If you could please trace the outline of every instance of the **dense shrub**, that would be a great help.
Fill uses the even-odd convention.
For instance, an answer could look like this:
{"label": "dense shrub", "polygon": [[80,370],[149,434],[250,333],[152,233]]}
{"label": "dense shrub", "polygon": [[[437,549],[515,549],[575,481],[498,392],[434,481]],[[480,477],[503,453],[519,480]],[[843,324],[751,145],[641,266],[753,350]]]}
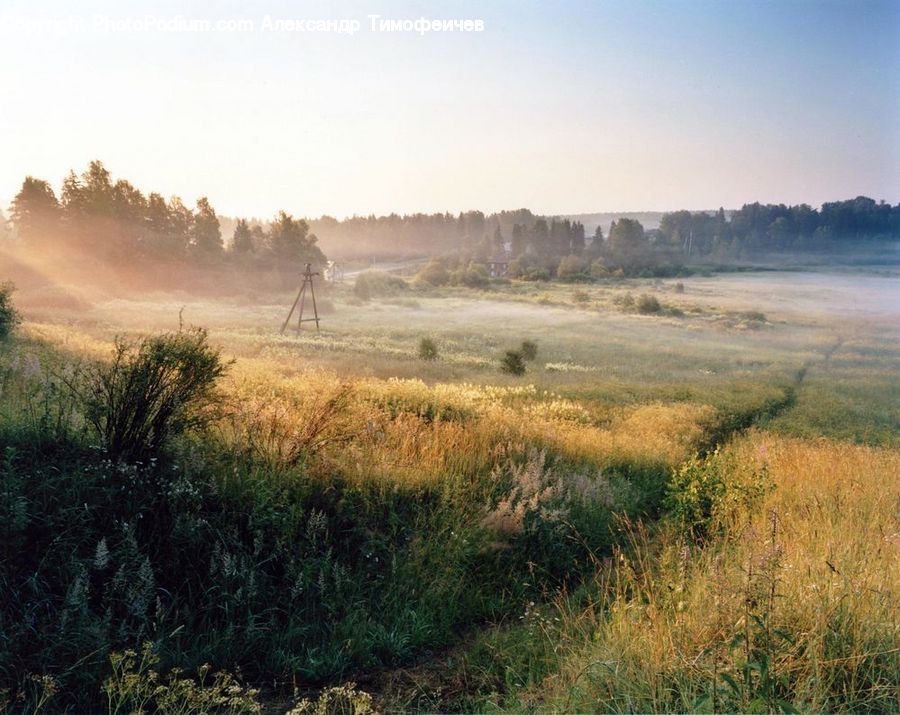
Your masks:
{"label": "dense shrub", "polygon": [[507,350],[501,359],[500,370],[507,374],[518,376],[524,375],[526,371],[525,360],[521,351],[511,350]]}
{"label": "dense shrub", "polygon": [[576,280],[586,277],[587,267],[586,262],[580,256],[574,255],[568,255],[561,259],[557,269],[557,275],[560,280]]}
{"label": "dense shrub", "polygon": [[383,271],[370,270],[359,274],[356,278],[353,290],[356,297],[362,300],[367,300],[374,298],[394,296],[408,289],[408,284],[403,278]]}
{"label": "dense shrub", "polygon": [[524,277],[525,280],[534,281],[546,281],[550,280],[550,273],[548,269],[543,267],[537,267],[530,269]]}
{"label": "dense shrub", "polygon": [[591,264],[590,271],[591,276],[595,278],[607,278],[610,274],[609,270],[605,263],[604,259],[598,258]]}
{"label": "dense shrub", "polygon": [[439,259],[432,259],[429,263],[424,266],[417,274],[415,278],[416,282],[434,287],[440,287],[448,284],[450,280],[450,274],[443,262]]}
{"label": "dense shrub", "polygon": [[450,282],[455,285],[460,285],[472,288],[484,288],[490,283],[490,276],[487,269],[484,265],[472,261],[467,266],[460,268],[452,273],[450,277]]}
{"label": "dense shrub", "polygon": [[575,291],[572,295],[572,300],[577,303],[581,304],[589,302],[591,297],[589,293],[585,291]]}
{"label": "dense shrub", "polygon": [[637,309],[640,314],[653,314],[661,312],[662,306],[656,297],[648,294],[642,294],[637,301]]}
{"label": "dense shrub", "polygon": [[436,360],[438,356],[438,347],[436,341],[432,338],[428,337],[424,337],[420,339],[418,347],[418,354],[421,359],[428,361]]}
{"label": "dense shrub", "polygon": [[681,466],[674,474],[669,484],[664,504],[668,512],[685,534],[698,538],[721,532],[732,526],[739,515],[753,513],[773,487],[765,466],[757,467],[751,463],[739,464],[731,453],[725,454],[716,451],[702,458],[693,458]]}
{"label": "dense shrub", "polygon": [[159,452],[169,437],[204,425],[215,412],[215,382],[227,369],[218,351],[209,345],[206,330],[194,329],[145,338],[137,343],[117,339],[112,363],[96,366],[90,371],[84,384],[74,386],[82,392],[87,419],[94,428],[107,454],[115,461],[133,461],[142,460]]}
{"label": "dense shrub", "polygon": [[508,272],[509,277],[523,280],[536,281],[545,281],[550,279],[550,273],[547,268],[538,264],[529,256],[523,255],[512,260],[509,265]]}
{"label": "dense shrub", "polygon": [[6,338],[20,321],[20,316],[13,304],[11,295],[15,288],[10,282],[0,284],[0,339]]}

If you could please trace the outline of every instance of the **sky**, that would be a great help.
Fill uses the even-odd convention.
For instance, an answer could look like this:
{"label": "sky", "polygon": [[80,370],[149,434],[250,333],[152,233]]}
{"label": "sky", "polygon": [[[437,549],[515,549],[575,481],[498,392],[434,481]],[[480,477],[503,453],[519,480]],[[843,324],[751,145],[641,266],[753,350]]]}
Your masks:
{"label": "sky", "polygon": [[[269,217],[281,209],[303,216],[531,208],[538,213],[734,208],[751,201],[813,204],[863,195],[900,203],[900,1],[644,1],[540,2],[489,0],[474,2],[353,1],[341,2],[197,0],[186,2],[0,0],[0,206],[6,207],[27,174],[59,184],[69,170],[81,171],[94,158],[144,191],[180,196],[188,203],[205,194],[220,214]],[[388,31],[381,20],[471,20],[481,31]]]}

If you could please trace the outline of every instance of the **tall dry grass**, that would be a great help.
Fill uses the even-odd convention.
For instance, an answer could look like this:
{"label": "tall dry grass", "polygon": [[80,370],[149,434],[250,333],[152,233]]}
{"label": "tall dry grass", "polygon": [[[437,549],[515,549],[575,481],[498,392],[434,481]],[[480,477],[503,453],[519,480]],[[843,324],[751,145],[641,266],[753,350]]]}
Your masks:
{"label": "tall dry grass", "polygon": [[[227,389],[235,409],[229,422],[221,427],[226,442],[234,448],[253,449],[274,472],[303,460],[303,453],[340,470],[346,478],[360,482],[375,480],[402,485],[434,484],[446,478],[482,476],[507,457],[544,449],[571,463],[603,468],[645,467],[663,474],[686,458],[700,442],[715,412],[711,406],[686,403],[655,403],[617,407],[599,412],[589,404],[561,397],[528,385],[506,387],[441,383],[430,386],[419,380],[342,379],[329,371],[309,370],[287,377],[271,374],[265,361],[239,360]],[[327,434],[307,434],[319,421],[329,424]]]}
{"label": "tall dry grass", "polygon": [[568,711],[825,711],[896,711],[900,697],[900,460],[898,452],[821,440],[813,442],[753,432],[729,448],[738,464],[766,465],[775,487],[759,508],[734,521],[725,534],[704,546],[690,542],[672,526],[652,538],[640,528],[633,528],[631,547],[598,576],[596,599],[584,610],[566,612],[568,639],[561,669],[540,685],[547,696],[531,693],[542,705]]}

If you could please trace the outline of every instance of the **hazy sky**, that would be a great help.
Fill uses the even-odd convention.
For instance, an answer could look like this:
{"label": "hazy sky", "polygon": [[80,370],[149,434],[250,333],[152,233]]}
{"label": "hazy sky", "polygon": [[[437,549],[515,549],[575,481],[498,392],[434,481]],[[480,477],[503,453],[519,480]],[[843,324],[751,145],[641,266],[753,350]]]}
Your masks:
{"label": "hazy sky", "polygon": [[[730,207],[754,200],[817,204],[860,194],[900,202],[900,1],[804,2],[386,2],[169,2],[0,0],[0,199],[5,207],[27,173],[58,184],[67,171],[100,157],[116,177],[126,177],[143,190],[181,195],[188,203],[206,193],[220,214],[270,216],[280,207],[305,216],[529,207],[542,213]],[[372,32],[368,14],[388,19],[468,19],[484,21],[483,32]],[[113,28],[107,22],[171,21],[182,20],[252,20],[254,30],[200,32]],[[357,33],[265,30],[265,19],[359,20]]]}

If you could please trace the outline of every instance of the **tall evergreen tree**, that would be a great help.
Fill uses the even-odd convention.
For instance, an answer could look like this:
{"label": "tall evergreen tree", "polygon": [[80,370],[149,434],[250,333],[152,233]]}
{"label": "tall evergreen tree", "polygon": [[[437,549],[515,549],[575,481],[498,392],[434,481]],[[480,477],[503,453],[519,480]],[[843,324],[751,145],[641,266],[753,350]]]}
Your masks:
{"label": "tall evergreen tree", "polygon": [[196,210],[190,232],[191,238],[191,249],[200,257],[207,259],[220,255],[223,250],[223,241],[221,235],[220,223],[215,211],[206,197],[202,197],[196,201]]}
{"label": "tall evergreen tree", "polygon": [[513,258],[517,258],[525,254],[527,247],[527,241],[525,227],[518,223],[513,224],[511,239],[511,252]]}
{"label": "tall evergreen tree", "polygon": [[579,222],[572,223],[570,245],[570,253],[574,255],[582,255],[584,252],[586,244],[585,235],[585,228],[583,224]]}
{"label": "tall evergreen tree", "polygon": [[254,248],[251,229],[246,219],[242,218],[238,220],[233,233],[231,248],[233,253],[241,255],[249,254],[253,252]]}
{"label": "tall evergreen tree", "polygon": [[11,204],[11,220],[19,238],[28,243],[38,243],[52,240],[58,237],[60,217],[60,205],[53,190],[48,182],[28,176]]}
{"label": "tall evergreen tree", "polygon": [[625,256],[637,254],[646,248],[646,238],[643,226],[639,221],[628,218],[621,218],[617,221],[612,222],[610,229],[608,243],[610,250],[616,255]]}
{"label": "tall evergreen tree", "polygon": [[167,216],[168,229],[166,234],[164,254],[169,258],[180,258],[185,255],[190,244],[191,234],[194,218],[193,214],[190,209],[186,207],[178,196],[172,196],[167,205]]}

